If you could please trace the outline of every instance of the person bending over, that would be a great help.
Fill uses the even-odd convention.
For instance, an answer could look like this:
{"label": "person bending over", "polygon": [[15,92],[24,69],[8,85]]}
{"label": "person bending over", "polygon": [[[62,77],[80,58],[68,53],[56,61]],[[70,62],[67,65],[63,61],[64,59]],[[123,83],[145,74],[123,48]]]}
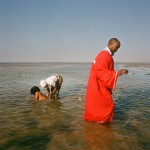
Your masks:
{"label": "person bending over", "polygon": [[47,78],[48,79],[42,80],[40,82],[40,84],[42,88],[46,88],[46,91],[47,89],[49,99],[53,98],[59,98],[58,95],[59,97],[59,93],[62,85],[63,80],[62,76],[58,75],[54,75]]}

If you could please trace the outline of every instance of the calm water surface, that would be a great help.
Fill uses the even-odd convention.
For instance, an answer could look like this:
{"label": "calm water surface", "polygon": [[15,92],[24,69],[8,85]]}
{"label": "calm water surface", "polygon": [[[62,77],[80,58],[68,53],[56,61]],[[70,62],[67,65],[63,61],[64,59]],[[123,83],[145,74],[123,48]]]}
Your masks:
{"label": "calm water surface", "polygon": [[[0,150],[150,150],[150,133],[149,135],[150,122],[150,64],[119,63],[115,65],[116,70],[127,67],[130,73],[128,75],[120,77],[117,82],[117,86],[113,93],[113,97],[115,104],[115,111],[113,123],[105,126],[99,124],[87,122],[82,119],[83,111],[84,113],[85,92],[91,64],[87,63],[1,63],[0,66],[0,139]],[[57,73],[63,76],[64,80],[62,88],[60,92],[60,99],[55,100],[35,101],[29,92],[31,87],[35,85],[39,87],[39,81]],[[43,94],[46,91],[42,90]]]}

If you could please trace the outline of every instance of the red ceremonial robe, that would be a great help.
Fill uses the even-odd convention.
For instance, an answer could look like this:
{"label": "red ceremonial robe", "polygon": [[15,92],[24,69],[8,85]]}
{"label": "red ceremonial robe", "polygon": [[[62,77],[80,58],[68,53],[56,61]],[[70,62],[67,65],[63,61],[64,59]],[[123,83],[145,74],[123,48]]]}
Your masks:
{"label": "red ceremonial robe", "polygon": [[116,82],[118,75],[116,71],[114,71],[114,61],[111,55],[107,50],[102,50],[97,56],[93,62],[90,73],[90,75],[87,87],[86,95],[85,110],[84,119],[90,121],[94,121],[100,123],[112,122],[114,110],[114,103],[112,97],[112,92],[111,92],[115,87]]}

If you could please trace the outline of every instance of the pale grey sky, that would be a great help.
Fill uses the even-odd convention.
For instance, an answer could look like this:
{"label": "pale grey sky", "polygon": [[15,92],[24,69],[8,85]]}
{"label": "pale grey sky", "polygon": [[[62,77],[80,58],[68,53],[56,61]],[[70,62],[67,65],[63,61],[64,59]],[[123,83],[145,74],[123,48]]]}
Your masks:
{"label": "pale grey sky", "polygon": [[121,47],[114,57],[116,62],[150,62],[150,52],[149,48],[150,38],[149,39],[150,31],[150,0],[0,0],[0,62],[89,62],[94,59],[101,49],[105,48],[109,39],[116,36],[121,42]]}

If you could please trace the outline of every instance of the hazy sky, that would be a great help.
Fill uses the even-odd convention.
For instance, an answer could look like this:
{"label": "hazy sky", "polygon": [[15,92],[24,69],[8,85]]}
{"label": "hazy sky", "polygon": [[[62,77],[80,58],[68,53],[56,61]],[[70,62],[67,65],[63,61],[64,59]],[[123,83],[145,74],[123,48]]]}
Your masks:
{"label": "hazy sky", "polygon": [[0,0],[0,62],[88,62],[93,60],[100,50],[106,47],[109,39],[116,36],[121,42],[121,47],[114,57],[115,62],[150,62],[150,0]]}

